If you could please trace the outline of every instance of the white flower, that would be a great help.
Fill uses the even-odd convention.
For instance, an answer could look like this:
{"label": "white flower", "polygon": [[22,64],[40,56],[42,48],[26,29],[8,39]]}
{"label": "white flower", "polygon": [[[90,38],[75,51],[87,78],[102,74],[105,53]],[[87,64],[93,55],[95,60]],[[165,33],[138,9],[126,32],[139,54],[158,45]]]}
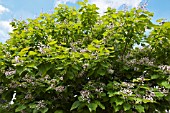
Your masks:
{"label": "white flower", "polygon": [[45,100],[41,100],[37,102],[38,104],[37,103],[37,108],[35,109],[45,108],[46,104],[44,101]]}
{"label": "white flower", "polygon": [[15,62],[17,63],[21,62],[19,60],[19,56],[15,56]]}
{"label": "white flower", "polygon": [[120,92],[129,96],[131,96],[133,93],[131,89],[124,88],[120,90]]}
{"label": "white flower", "polygon": [[89,100],[90,99],[89,95],[90,97],[90,92],[86,90],[82,90],[84,91],[80,91],[81,96],[83,100]]}
{"label": "white flower", "polygon": [[6,71],[5,74],[7,76],[12,75],[16,73],[16,70],[8,70],[10,71]]}
{"label": "white flower", "polygon": [[84,70],[85,69],[90,65],[87,63],[85,63],[83,66]]}
{"label": "white flower", "polygon": [[114,70],[110,69],[108,69],[108,73],[111,74],[115,73],[114,72]]}
{"label": "white flower", "polygon": [[65,87],[63,86],[59,86],[54,89],[59,92],[63,92],[65,89]]}
{"label": "white flower", "polygon": [[63,79],[63,77],[60,77],[61,82]]}

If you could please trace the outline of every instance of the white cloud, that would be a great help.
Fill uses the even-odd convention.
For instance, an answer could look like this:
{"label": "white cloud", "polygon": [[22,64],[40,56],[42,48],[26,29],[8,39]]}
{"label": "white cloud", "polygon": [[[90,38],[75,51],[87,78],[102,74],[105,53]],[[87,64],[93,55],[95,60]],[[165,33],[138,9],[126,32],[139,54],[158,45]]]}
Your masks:
{"label": "white cloud", "polygon": [[[12,31],[12,25],[11,27],[9,23],[11,22],[6,20],[4,21],[0,20],[0,42],[5,42],[9,37],[8,33]],[[0,14],[3,14],[4,12],[8,12],[11,11],[7,8],[1,5],[0,6]]]}
{"label": "white cloud", "polygon": [[10,21],[0,21],[0,30],[1,28],[8,31],[12,31],[12,26],[10,25]]}
{"label": "white cloud", "polygon": [[12,27],[9,23],[11,22],[9,21],[0,21],[0,42],[5,42],[8,38],[9,40],[9,36],[8,33],[11,32],[12,32]]}
{"label": "white cloud", "polygon": [[9,9],[4,7],[5,6],[0,5],[0,14],[1,14],[5,12],[9,12]]}
{"label": "white cloud", "polygon": [[56,6],[58,6],[60,4],[73,3],[75,3],[79,0],[56,0],[55,5]]}
{"label": "white cloud", "polygon": [[140,3],[142,0],[90,0],[89,3],[95,4],[100,8],[99,13],[102,13],[106,11],[107,9],[107,7],[115,8],[119,8],[121,6],[125,4],[130,7],[137,7]]}
{"label": "white cloud", "polygon": [[[102,13],[106,11],[107,7],[115,8],[119,8],[121,6],[125,4],[130,7],[137,7],[140,3],[141,2],[143,1],[141,0],[89,0],[89,4],[90,3],[98,5],[96,6],[100,8],[99,13]],[[59,4],[74,3],[78,2],[76,1],[81,1],[79,0],[56,0],[55,5],[56,6]]]}

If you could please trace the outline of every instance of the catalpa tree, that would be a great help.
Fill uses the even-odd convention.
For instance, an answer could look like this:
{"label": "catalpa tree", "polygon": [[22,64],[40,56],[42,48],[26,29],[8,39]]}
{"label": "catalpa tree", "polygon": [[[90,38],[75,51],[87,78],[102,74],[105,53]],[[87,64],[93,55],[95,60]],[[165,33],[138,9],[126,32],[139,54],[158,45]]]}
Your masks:
{"label": "catalpa tree", "polygon": [[[88,4],[86,0],[83,2],[78,2],[81,8],[77,9],[63,5],[58,5],[52,14],[43,13],[34,19],[29,19],[25,21],[14,20],[11,24],[14,30],[10,33],[10,39],[5,43],[0,45],[0,96],[1,94],[0,112],[12,113],[16,112],[25,113],[97,113],[132,113],[136,112],[140,113],[145,112],[149,113],[158,112],[163,112],[170,108],[170,75],[170,28],[170,21],[163,24],[153,24],[151,21],[153,14],[140,8],[134,8],[128,11],[124,11],[108,8],[106,12],[101,16],[97,11],[99,8],[94,4]],[[151,32],[146,34],[147,29]],[[162,20],[158,20],[160,23]]]}

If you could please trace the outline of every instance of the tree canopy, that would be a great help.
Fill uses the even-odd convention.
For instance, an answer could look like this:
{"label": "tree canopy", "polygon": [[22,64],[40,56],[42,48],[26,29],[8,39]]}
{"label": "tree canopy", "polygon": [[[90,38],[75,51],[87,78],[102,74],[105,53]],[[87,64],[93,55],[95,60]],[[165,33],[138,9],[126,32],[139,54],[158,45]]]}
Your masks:
{"label": "tree canopy", "polygon": [[[13,30],[10,34],[10,38],[5,44],[0,43],[0,93],[1,97],[0,102],[0,112],[13,113],[13,112],[30,113],[90,113],[88,112],[97,113],[131,113],[136,112],[140,113],[145,112],[149,113],[156,112],[163,112],[170,108],[170,56],[170,21],[163,24],[155,24],[150,21],[154,14],[141,8],[135,8],[125,11],[108,8],[106,12],[101,16],[97,11],[99,8],[94,4],[88,4],[86,0],[83,2],[78,2],[81,8],[77,9],[63,5],[58,5],[52,14],[44,13],[40,14],[37,18],[24,21],[15,20],[11,23]],[[158,22],[162,22],[161,18]],[[15,99],[13,97],[15,93]]]}

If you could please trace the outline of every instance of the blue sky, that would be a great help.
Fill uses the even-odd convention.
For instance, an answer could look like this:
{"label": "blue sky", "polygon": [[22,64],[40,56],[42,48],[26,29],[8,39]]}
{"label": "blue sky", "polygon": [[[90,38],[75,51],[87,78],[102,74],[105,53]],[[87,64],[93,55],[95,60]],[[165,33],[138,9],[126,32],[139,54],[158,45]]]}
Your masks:
{"label": "blue sky", "polygon": [[[34,18],[40,14],[42,12],[51,12],[54,8],[56,6],[61,3],[65,3],[71,6],[76,6],[76,4],[75,3],[79,0],[0,0],[0,42],[5,42],[9,37],[8,32],[12,31],[12,27],[9,25],[10,21],[15,18],[15,19],[24,20],[28,18]],[[150,0],[148,3],[147,8],[149,11],[154,12],[154,17],[153,19],[154,23],[157,19],[161,18],[164,18],[168,20],[169,22],[170,18],[170,0]],[[89,3],[94,3],[102,10],[98,11],[101,13],[106,10],[107,7],[119,8],[121,5],[126,4],[130,7],[137,7],[142,0],[89,0]]]}

